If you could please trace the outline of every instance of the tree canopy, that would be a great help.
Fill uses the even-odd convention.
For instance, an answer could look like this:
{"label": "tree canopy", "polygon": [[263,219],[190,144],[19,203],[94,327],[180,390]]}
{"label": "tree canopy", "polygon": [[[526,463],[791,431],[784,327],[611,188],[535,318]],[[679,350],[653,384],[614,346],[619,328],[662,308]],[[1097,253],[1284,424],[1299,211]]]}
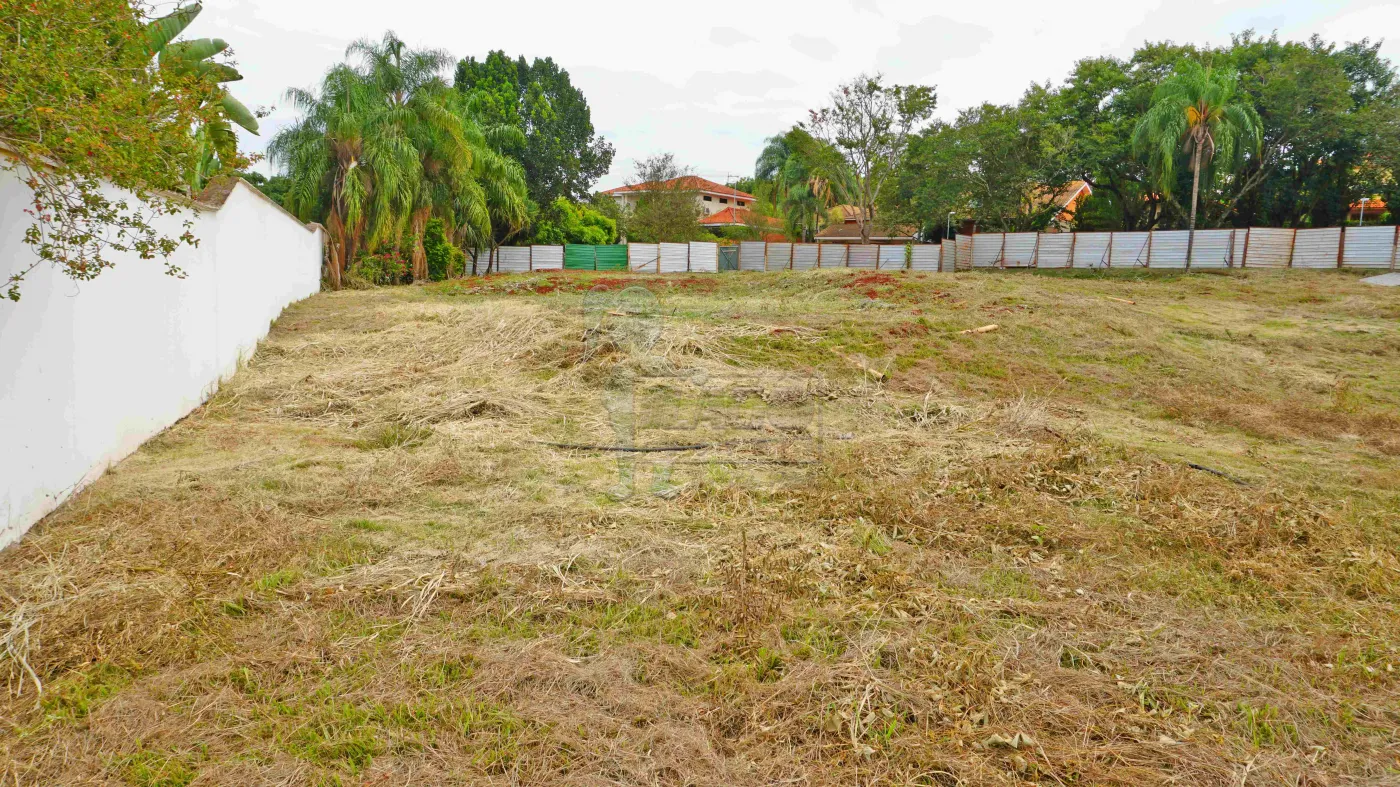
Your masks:
{"label": "tree canopy", "polygon": [[[1197,209],[1199,227],[1274,226],[1305,227],[1334,226],[1346,221],[1350,206],[1363,197],[1379,196],[1394,205],[1400,196],[1395,175],[1400,169],[1400,84],[1393,64],[1379,55],[1379,44],[1367,40],[1339,45],[1314,37],[1306,41],[1286,41],[1245,31],[1224,46],[1207,48],[1169,43],[1145,43],[1128,58],[1092,57],[1078,61],[1063,82],[1031,85],[1016,103],[978,105],[910,134],[906,150],[876,200],[884,219],[922,226],[926,238],[940,233],[950,212],[990,230],[1043,229],[1061,213],[1058,198],[1082,180],[1094,193],[1072,219],[1076,228],[1135,230],[1190,227],[1193,172],[1184,141],[1163,130],[1154,145],[1134,144],[1134,134],[1162,85],[1191,73],[1213,73],[1218,81],[1233,73],[1230,115],[1240,120],[1257,117],[1257,137],[1250,123],[1234,124],[1246,136],[1202,172]],[[786,173],[794,150],[790,132],[771,140],[759,160],[755,175],[772,189],[795,235],[802,235],[814,206]],[[815,134],[835,147],[856,133]],[[1396,221],[1395,213],[1366,221]]]}
{"label": "tree canopy", "polygon": [[470,99],[481,123],[516,128],[521,136],[502,150],[522,163],[530,199],[540,206],[550,206],[560,197],[577,202],[586,201],[595,182],[610,169],[614,154],[613,146],[595,132],[588,103],[581,91],[572,85],[569,74],[548,57],[527,63],[523,56],[511,61],[502,51],[491,51],[484,60],[467,57],[456,66],[455,87]]}

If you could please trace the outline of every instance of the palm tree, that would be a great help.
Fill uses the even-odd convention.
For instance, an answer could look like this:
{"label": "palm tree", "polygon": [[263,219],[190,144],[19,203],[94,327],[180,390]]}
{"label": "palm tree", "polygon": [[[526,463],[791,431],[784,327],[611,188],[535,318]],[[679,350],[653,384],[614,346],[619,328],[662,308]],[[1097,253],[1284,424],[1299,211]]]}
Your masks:
{"label": "palm tree", "polygon": [[772,183],[773,201],[783,211],[790,234],[806,240],[819,228],[821,217],[852,193],[849,171],[840,157],[800,127],[795,127],[786,133],[769,139],[756,163],[755,180]]}
{"label": "palm tree", "polygon": [[1218,159],[1234,170],[1241,165],[1246,152],[1258,155],[1262,142],[1262,123],[1249,98],[1238,90],[1237,74],[1228,70],[1215,71],[1194,61],[1185,61],[1156,89],[1151,106],[1134,130],[1133,145],[1140,155],[1146,154],[1163,195],[1170,195],[1174,181],[1177,150],[1189,157],[1192,176],[1187,262],[1189,268],[1196,223],[1202,168],[1207,168],[1207,184],[1214,174],[1213,164]]}
{"label": "palm tree", "polygon": [[480,127],[470,102],[448,86],[440,74],[452,60],[444,51],[410,49],[390,31],[379,41],[361,40],[348,47],[347,56],[359,55],[361,66],[339,65],[329,72],[319,93],[290,90],[287,97],[306,114],[299,123],[279,133],[269,147],[269,157],[290,174],[287,206],[304,218],[323,214],[331,240],[331,284],[338,287],[340,276],[359,250],[412,241],[411,258],[414,278],[423,279],[429,274],[421,237],[429,219],[439,217],[451,235],[479,246],[491,246],[498,231],[508,236],[522,228],[527,220],[525,179],[521,165],[499,152],[503,146],[522,142],[518,129]]}
{"label": "palm tree", "polygon": [[470,104],[440,76],[454,60],[443,50],[412,50],[390,30],[377,42],[364,39],[351,45],[346,54],[361,56],[364,76],[389,103],[390,119],[412,143],[419,156],[419,176],[398,213],[397,233],[400,237],[406,231],[413,240],[411,255],[414,278],[424,279],[428,275],[426,255],[422,244],[423,232],[431,217],[441,218],[451,234],[460,225],[472,239],[493,237],[493,226],[502,226],[510,234],[523,227],[527,217],[524,176],[517,162],[497,153],[502,145],[523,144],[523,135],[513,127],[481,129]]}
{"label": "palm tree", "polygon": [[415,147],[402,129],[380,87],[349,66],[341,64],[329,70],[319,91],[288,89],[287,99],[305,114],[299,121],[279,132],[268,145],[269,158],[288,173],[289,183],[285,206],[305,222],[324,217],[330,241],[328,267],[332,287],[339,289],[343,272],[359,250],[381,238],[392,222],[397,208],[409,203],[420,176],[421,164]]}

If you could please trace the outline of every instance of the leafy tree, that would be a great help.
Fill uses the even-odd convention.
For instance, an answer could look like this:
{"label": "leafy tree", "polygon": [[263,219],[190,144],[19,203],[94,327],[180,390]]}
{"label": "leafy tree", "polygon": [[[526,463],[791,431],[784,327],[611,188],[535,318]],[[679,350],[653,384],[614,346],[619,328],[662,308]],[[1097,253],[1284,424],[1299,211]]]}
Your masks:
{"label": "leafy tree", "polygon": [[1145,155],[1163,193],[1170,194],[1175,185],[1174,175],[1177,158],[1182,153],[1189,157],[1192,180],[1189,227],[1192,233],[1188,242],[1188,260],[1194,238],[1199,192],[1203,167],[1207,168],[1207,183],[1213,178],[1217,161],[1233,172],[1240,168],[1247,153],[1258,155],[1262,144],[1261,121],[1249,98],[1238,91],[1238,75],[1233,71],[1215,70],[1187,60],[1156,90],[1151,107],[1135,129],[1133,140],[1134,148]]}
{"label": "leafy tree", "polygon": [[256,171],[244,171],[236,174],[252,185],[279,205],[285,206],[286,195],[290,187],[290,179],[283,175],[276,175],[269,178]]}
{"label": "leafy tree", "polygon": [[936,105],[936,94],[932,87],[920,86],[884,85],[882,75],[863,75],[833,91],[830,105],[810,112],[810,125],[813,135],[841,154],[848,174],[845,179],[854,184],[862,242],[868,242],[875,210],[885,183],[902,163],[910,135],[931,116]]}
{"label": "leafy tree", "polygon": [[588,204],[575,204],[561,197],[557,199],[536,225],[534,242],[547,245],[580,244],[603,245],[616,243],[619,237],[617,223],[606,215]]}
{"label": "leafy tree", "polygon": [[698,220],[702,212],[698,199],[698,191],[693,182],[693,172],[677,164],[672,153],[655,155],[637,162],[634,176],[629,185],[646,187],[640,195],[636,207],[629,212],[626,220],[630,239],[642,242],[682,242],[698,240],[707,235]]}
{"label": "leafy tree", "polygon": [[1053,94],[1046,87],[1032,86],[1017,105],[986,104],[961,112],[953,124],[938,124],[915,137],[886,209],[887,217],[922,226],[925,236],[942,234],[949,212],[961,219],[974,219],[980,227],[995,231],[1043,230],[1061,209],[1057,197],[1072,178],[1065,159],[1072,133],[1057,121]]}
{"label": "leafy tree", "polygon": [[[34,219],[24,236],[37,255],[34,263],[10,274],[4,286],[8,298],[18,301],[23,278],[41,263],[52,262],[75,280],[90,280],[114,265],[113,253],[133,253],[143,259],[166,258],[166,273],[184,275],[167,259],[180,245],[196,243],[187,221],[184,233],[170,234],[153,226],[154,217],[178,213],[181,204],[158,193],[184,191],[184,173],[194,170],[201,155],[191,129],[219,121],[218,109],[207,100],[220,88],[207,74],[155,67],[143,13],[125,0],[34,0],[23,5],[7,4],[0,18],[0,137],[7,150],[0,166],[18,172],[34,195],[27,210]],[[133,194],[135,199],[112,197],[102,187],[104,181]]]}
{"label": "leafy tree", "polygon": [[482,62],[470,57],[458,62],[454,86],[471,100],[483,124],[513,127],[521,135],[501,151],[521,161],[530,198],[540,205],[551,205],[560,197],[577,202],[586,201],[595,181],[609,170],[615,153],[613,147],[595,132],[588,103],[580,90],[572,85],[569,74],[548,57],[527,64],[524,56],[512,61],[501,51],[492,51]]}

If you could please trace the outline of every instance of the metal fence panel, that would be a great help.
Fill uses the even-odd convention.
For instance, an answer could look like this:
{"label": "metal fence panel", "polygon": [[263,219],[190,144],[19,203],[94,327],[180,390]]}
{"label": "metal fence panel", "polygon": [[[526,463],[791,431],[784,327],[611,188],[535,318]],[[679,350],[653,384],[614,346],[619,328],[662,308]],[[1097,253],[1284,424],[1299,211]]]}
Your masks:
{"label": "metal fence panel", "polygon": [[1035,257],[1035,265],[1039,268],[1065,268],[1071,266],[1071,254],[1075,241],[1074,235],[1069,233],[1040,233],[1039,244]]}
{"label": "metal fence panel", "polygon": [[1156,262],[1156,237],[1150,238],[1148,232],[1113,232],[1111,241],[1110,268],[1144,267],[1148,266],[1148,243],[1152,242],[1152,260],[1154,267]]}
{"label": "metal fence panel", "polygon": [[536,271],[547,270],[559,270],[563,268],[564,258],[564,246],[542,245],[531,246],[531,268]]}
{"label": "metal fence panel", "polygon": [[847,257],[847,268],[873,269],[877,268],[878,258],[878,246],[862,244],[848,246]]}
{"label": "metal fence panel", "polygon": [[[1186,267],[1188,237],[1188,231],[1170,231],[1159,230],[1150,232],[1150,268],[1182,269]],[[1113,267],[1129,267],[1132,260],[1120,260],[1120,248],[1115,245],[1112,261]],[[1120,233],[1127,236],[1131,233]],[[1144,261],[1147,256],[1144,251]]]}
{"label": "metal fence panel", "polygon": [[969,269],[973,267],[974,236],[965,236],[961,235],[955,237],[954,246],[954,262],[953,267],[954,271]]}
{"label": "metal fence panel", "polygon": [[972,244],[971,263],[973,267],[1000,267],[1003,260],[1002,252],[1005,244],[1005,234],[998,233],[996,234],[981,234],[972,236]]}
{"label": "metal fence panel", "polygon": [[1233,267],[1235,261],[1231,258],[1234,230],[1226,229],[1197,230],[1191,250],[1190,268],[1218,268]]}
{"label": "metal fence panel", "polygon": [[1364,227],[1346,228],[1345,233],[1343,264],[1347,266],[1370,268],[1389,268],[1392,262],[1397,234],[1395,226],[1382,226]]}
{"label": "metal fence panel", "polygon": [[628,268],[633,271],[642,271],[659,272],[659,244],[629,243],[627,246]]}
{"label": "metal fence panel", "polygon": [[784,270],[791,267],[792,243],[769,243],[768,246],[765,270]]}
{"label": "metal fence panel", "polygon": [[719,273],[718,256],[718,244],[713,242],[690,242],[689,247],[689,270],[693,272],[704,272]]}
{"label": "metal fence panel", "polygon": [[1248,236],[1248,229],[1238,229],[1234,231],[1231,252],[1232,265],[1237,266],[1242,266],[1244,257],[1244,251]]}
{"label": "metal fence panel", "polygon": [[499,247],[497,255],[498,270],[503,273],[517,273],[528,272],[532,269],[530,263],[531,257],[530,247]]}
{"label": "metal fence panel", "polygon": [[1110,240],[1113,233],[1079,233],[1075,239],[1072,257],[1072,268],[1089,268],[1096,269],[1106,267],[1108,263]]}
{"label": "metal fence panel", "polygon": [[819,267],[824,268],[838,268],[846,266],[846,256],[847,250],[845,244],[839,244],[829,243],[820,245]]}
{"label": "metal fence panel", "polygon": [[885,245],[879,247],[878,268],[882,270],[901,270],[906,269],[906,246]]}
{"label": "metal fence panel", "polygon": [[661,273],[684,272],[688,270],[688,266],[690,247],[685,243],[660,243],[659,248],[659,269]]}
{"label": "metal fence panel", "polygon": [[760,242],[740,242],[740,249],[739,270],[744,271],[765,271],[765,261],[768,243]]}
{"label": "metal fence panel", "polygon": [[797,270],[806,270],[818,267],[819,249],[818,244],[793,244],[792,249],[792,269]]}
{"label": "metal fence panel", "polygon": [[596,252],[594,246],[581,244],[569,244],[565,246],[564,263],[564,268],[568,270],[596,270]]}
{"label": "metal fence panel", "polygon": [[1027,267],[1031,265],[1035,257],[1038,233],[1029,232],[1027,233],[1009,233],[1005,235],[1005,240],[1002,252],[1002,264],[1007,267]]}
{"label": "metal fence panel", "polygon": [[1242,264],[1246,267],[1285,267],[1289,265],[1295,237],[1295,229],[1253,227],[1248,229],[1247,244],[1241,255]]}
{"label": "metal fence panel", "polygon": [[917,244],[910,247],[910,269],[918,271],[940,271],[940,256],[943,246],[936,244]]}
{"label": "metal fence panel", "polygon": [[620,271],[628,271],[627,249],[625,245],[612,244],[595,246],[596,263],[595,261],[595,270]]}
{"label": "metal fence panel", "polygon": [[1335,268],[1338,264],[1338,257],[1342,231],[1340,227],[1297,230],[1292,259],[1292,268]]}

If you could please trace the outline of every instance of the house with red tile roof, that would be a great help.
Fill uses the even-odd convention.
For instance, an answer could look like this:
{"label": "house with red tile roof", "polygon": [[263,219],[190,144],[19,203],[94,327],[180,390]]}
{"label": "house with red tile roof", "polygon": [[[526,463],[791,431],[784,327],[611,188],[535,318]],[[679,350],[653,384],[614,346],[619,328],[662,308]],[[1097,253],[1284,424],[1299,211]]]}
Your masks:
{"label": "house with red tile roof", "polygon": [[[753,195],[697,176],[685,176],[658,183],[647,183],[623,186],[602,192],[615,200],[621,208],[635,208],[642,194],[649,191],[670,190],[694,192],[697,204],[702,212],[702,225],[704,218],[735,208],[751,208],[757,200]],[[717,226],[734,226],[730,224]]]}
{"label": "house with red tile roof", "polygon": [[[831,210],[832,222],[814,236],[818,244],[828,243],[858,244],[862,242],[860,220],[862,213],[861,207],[853,205],[841,205]],[[870,220],[869,243],[877,245],[900,245],[912,242],[917,228],[910,226],[890,226],[878,220]]]}

